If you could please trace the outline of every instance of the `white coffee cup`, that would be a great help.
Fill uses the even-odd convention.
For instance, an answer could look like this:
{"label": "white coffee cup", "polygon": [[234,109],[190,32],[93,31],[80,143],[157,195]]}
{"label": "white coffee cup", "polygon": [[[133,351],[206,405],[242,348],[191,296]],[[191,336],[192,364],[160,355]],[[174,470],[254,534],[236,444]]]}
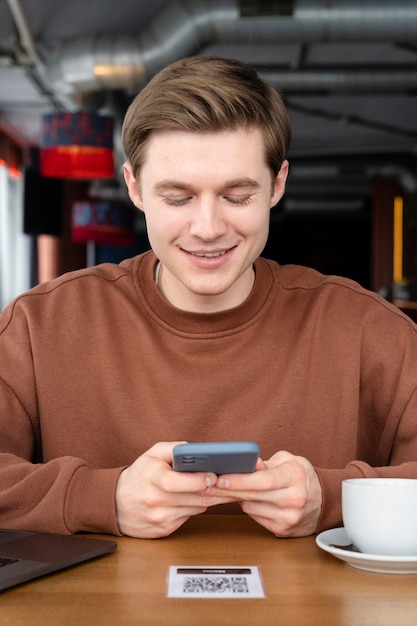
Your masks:
{"label": "white coffee cup", "polygon": [[417,479],[385,478],[363,478],[344,480],[342,484],[342,512],[344,528],[354,546],[364,553],[391,556],[417,556]]}

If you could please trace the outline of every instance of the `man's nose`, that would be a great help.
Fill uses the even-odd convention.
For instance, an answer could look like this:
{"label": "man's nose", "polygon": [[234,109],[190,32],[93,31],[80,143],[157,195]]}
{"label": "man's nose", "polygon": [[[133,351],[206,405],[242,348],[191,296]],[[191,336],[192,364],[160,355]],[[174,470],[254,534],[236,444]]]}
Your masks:
{"label": "man's nose", "polygon": [[226,230],[226,224],[224,219],[223,210],[219,201],[219,200],[212,198],[205,198],[207,199],[202,199],[195,205],[190,226],[190,234],[206,241],[213,240],[224,234]]}

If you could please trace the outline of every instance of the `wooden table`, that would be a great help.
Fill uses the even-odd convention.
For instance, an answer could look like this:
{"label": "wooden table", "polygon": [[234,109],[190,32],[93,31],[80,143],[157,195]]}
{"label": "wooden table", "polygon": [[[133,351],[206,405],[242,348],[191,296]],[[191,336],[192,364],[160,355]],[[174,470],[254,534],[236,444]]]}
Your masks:
{"label": "wooden table", "polygon": [[[167,626],[253,625],[338,626],[415,626],[417,622],[417,575],[396,575],[371,573],[355,569],[322,551],[316,546],[314,537],[281,540],[274,537],[246,516],[203,515],[192,519],[171,537],[157,540],[118,539],[118,551],[95,560],[0,593],[0,625],[51,626],[122,626],[126,625]],[[200,599],[166,598],[168,566],[183,565],[243,565],[260,567],[266,595],[265,599]]]}

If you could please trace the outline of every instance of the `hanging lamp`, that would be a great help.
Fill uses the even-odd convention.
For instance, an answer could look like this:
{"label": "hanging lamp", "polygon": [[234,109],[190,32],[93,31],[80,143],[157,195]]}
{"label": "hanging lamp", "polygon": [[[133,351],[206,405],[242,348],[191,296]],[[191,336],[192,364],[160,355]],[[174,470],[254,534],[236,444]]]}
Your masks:
{"label": "hanging lamp", "polygon": [[112,117],[100,115],[88,112],[78,112],[74,113],[61,112],[44,115],[42,121],[42,147],[40,155],[40,171],[43,176],[68,179],[97,179],[114,177],[113,133],[114,122]]}
{"label": "hanging lamp", "polygon": [[133,246],[134,242],[134,211],[132,206],[119,201],[107,200],[96,201],[92,200],[85,200],[73,203],[72,210],[72,240],[77,243],[84,242],[93,242],[99,244],[103,244],[119,246]]}

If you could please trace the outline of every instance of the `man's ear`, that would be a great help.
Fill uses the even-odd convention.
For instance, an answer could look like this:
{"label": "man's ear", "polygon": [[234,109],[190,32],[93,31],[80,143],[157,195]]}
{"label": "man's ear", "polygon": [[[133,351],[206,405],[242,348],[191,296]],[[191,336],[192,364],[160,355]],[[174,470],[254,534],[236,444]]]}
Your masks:
{"label": "man's ear", "polygon": [[133,203],[138,209],[142,210],[142,202],[137,183],[132,171],[131,165],[129,162],[125,162],[123,166],[123,170],[124,176],[130,198]]}
{"label": "man's ear", "polygon": [[285,189],[287,177],[288,176],[289,164],[288,160],[284,160],[278,173],[275,179],[274,184],[273,191],[271,199],[271,208],[276,205],[285,193]]}

